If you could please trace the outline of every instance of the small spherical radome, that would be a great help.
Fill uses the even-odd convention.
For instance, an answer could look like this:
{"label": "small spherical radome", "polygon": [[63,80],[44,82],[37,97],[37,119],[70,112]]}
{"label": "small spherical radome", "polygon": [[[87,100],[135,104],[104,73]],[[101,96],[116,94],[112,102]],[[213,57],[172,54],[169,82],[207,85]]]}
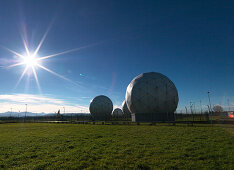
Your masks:
{"label": "small spherical radome", "polygon": [[103,118],[111,116],[111,115],[113,108],[113,104],[111,100],[106,96],[102,95],[98,96],[95,96],[97,97],[93,98],[90,104],[90,105],[89,109],[91,114],[95,119],[95,117],[98,118],[102,117]]}
{"label": "small spherical radome", "polygon": [[131,117],[131,113],[128,108],[125,100],[124,100],[122,104],[122,110],[124,115],[126,115],[126,117]]}
{"label": "small spherical radome", "polygon": [[142,114],[163,113],[174,113],[177,107],[179,98],[178,97],[178,93],[176,88],[173,82],[166,76],[160,73],[152,72],[147,72],[149,73],[144,73],[134,78],[128,86],[127,89],[125,99],[127,106],[131,113],[138,114]]}
{"label": "small spherical radome", "polygon": [[120,108],[116,108],[116,110],[115,108],[112,114],[114,117],[119,117],[123,116],[123,113],[121,109]]}

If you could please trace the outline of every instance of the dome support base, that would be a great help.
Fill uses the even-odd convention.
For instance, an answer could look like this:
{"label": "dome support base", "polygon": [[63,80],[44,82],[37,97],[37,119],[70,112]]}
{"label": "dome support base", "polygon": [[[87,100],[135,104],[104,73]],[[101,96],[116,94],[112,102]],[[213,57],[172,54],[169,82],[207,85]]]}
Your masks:
{"label": "dome support base", "polygon": [[132,122],[159,122],[157,121],[164,122],[172,121],[176,120],[174,118],[174,113],[158,113],[144,114],[146,113],[142,114],[136,113],[138,114],[131,114],[132,118]]}

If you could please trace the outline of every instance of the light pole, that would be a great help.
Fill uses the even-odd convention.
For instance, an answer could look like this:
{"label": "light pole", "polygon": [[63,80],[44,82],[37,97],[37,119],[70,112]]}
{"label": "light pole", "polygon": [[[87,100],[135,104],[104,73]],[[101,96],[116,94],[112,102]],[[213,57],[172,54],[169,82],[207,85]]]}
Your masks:
{"label": "light pole", "polygon": [[202,113],[202,101],[200,99],[200,105],[201,109],[200,107],[201,111],[201,115]]}
{"label": "light pole", "polygon": [[209,111],[210,110],[211,119],[211,123],[213,126],[212,118],[213,120],[212,113],[212,108],[210,98],[210,92],[208,90],[207,95],[208,93],[208,98],[210,107]]}
{"label": "light pole", "polygon": [[194,103],[190,102],[190,109],[192,115],[193,113],[193,104]]}
{"label": "light pole", "polygon": [[63,107],[64,111],[64,115],[65,113],[65,107]]}
{"label": "light pole", "polygon": [[27,104],[25,104],[26,108],[25,115],[25,122],[26,120],[27,108]]}
{"label": "light pole", "polygon": [[202,101],[200,99],[200,110],[201,108],[200,117],[200,122],[202,119]]}
{"label": "light pole", "polygon": [[195,102],[193,104],[194,108],[194,112],[196,115],[196,111]]}
{"label": "light pole", "polygon": [[194,121],[193,108],[193,105],[191,101],[190,103],[190,106],[192,117],[194,123]]}
{"label": "light pole", "polygon": [[208,90],[207,95],[208,93],[208,98],[210,107],[210,111],[212,111],[212,110],[211,106],[212,108],[210,98],[210,92]]}
{"label": "light pole", "polygon": [[[64,111],[64,117],[66,120],[65,113],[65,107],[63,107]],[[63,118],[63,117],[62,116],[62,118]]]}
{"label": "light pole", "polygon": [[185,108],[186,112],[186,119],[188,122],[188,115],[187,114],[188,114],[186,105]]}
{"label": "light pole", "polygon": [[228,105],[228,109],[230,113],[230,106],[229,99],[227,99]]}

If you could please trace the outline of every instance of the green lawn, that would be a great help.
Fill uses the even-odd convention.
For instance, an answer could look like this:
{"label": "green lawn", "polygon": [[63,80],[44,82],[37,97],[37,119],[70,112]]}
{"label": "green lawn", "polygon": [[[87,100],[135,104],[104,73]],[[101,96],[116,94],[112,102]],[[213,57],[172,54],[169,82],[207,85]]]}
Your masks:
{"label": "green lawn", "polygon": [[234,137],[222,127],[210,127],[206,126],[200,127],[175,126],[123,125],[87,125],[65,124],[28,124],[19,123],[21,124],[0,124],[0,169],[16,168],[43,169],[41,168],[55,169],[59,168],[66,169],[85,168],[100,169],[124,169],[146,169],[150,168],[157,169],[234,169]]}

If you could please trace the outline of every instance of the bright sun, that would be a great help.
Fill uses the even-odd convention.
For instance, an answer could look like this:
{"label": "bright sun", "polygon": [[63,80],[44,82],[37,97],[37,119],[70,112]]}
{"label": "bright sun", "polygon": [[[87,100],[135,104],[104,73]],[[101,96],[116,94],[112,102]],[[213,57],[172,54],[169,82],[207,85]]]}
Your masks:
{"label": "bright sun", "polygon": [[34,67],[38,65],[38,61],[36,57],[32,55],[27,55],[29,56],[25,56],[23,60],[24,64],[25,64],[29,67]]}
{"label": "bright sun", "polygon": [[45,56],[38,56],[38,52],[44,41],[48,32],[48,29],[43,36],[36,49],[31,53],[29,50],[27,42],[25,37],[22,37],[23,42],[25,49],[25,55],[23,55],[13,50],[9,49],[5,47],[4,48],[10,52],[17,56],[22,60],[20,61],[18,60],[15,64],[9,65],[8,68],[23,65],[25,66],[24,70],[21,75],[15,87],[19,86],[18,85],[21,81],[24,76],[28,71],[33,73],[35,79],[39,89],[40,91],[40,86],[37,74],[37,67],[47,71],[48,72],[67,81],[68,81],[73,84],[77,85],[77,83],[75,83],[69,79],[41,65],[41,61],[49,58],[64,54],[76,51],[89,47],[90,46],[79,47],[81,48],[76,48],[69,50],[57,53]]}

